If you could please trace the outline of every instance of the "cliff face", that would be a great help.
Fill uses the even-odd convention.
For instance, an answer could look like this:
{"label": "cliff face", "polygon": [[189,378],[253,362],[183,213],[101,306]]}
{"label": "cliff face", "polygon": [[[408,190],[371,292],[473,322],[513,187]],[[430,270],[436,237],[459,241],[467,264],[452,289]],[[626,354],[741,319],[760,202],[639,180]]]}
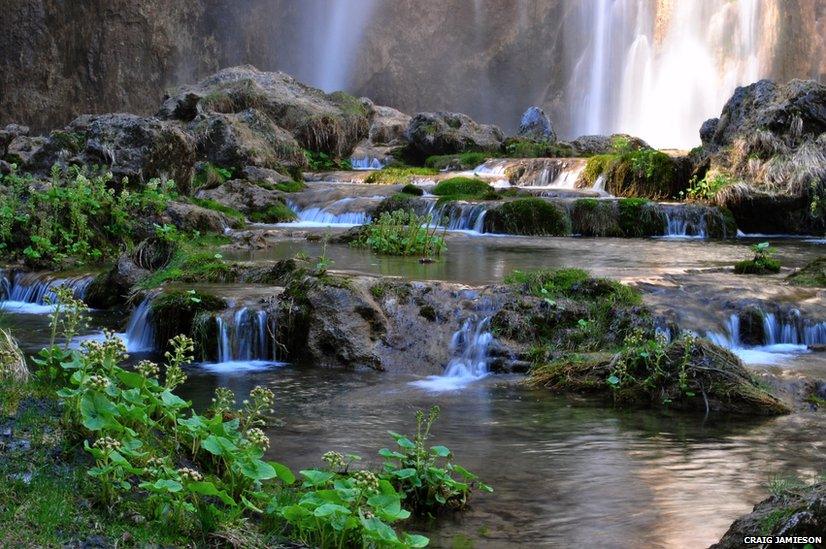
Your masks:
{"label": "cliff face", "polygon": [[[583,42],[595,29],[582,26],[582,4],[575,0],[347,0],[257,0],[88,0],[80,3],[57,0],[5,0],[4,32],[0,34],[0,123],[25,123],[40,131],[61,126],[78,114],[119,111],[149,114],[172,86],[193,82],[222,67],[250,63],[263,70],[284,70],[311,84],[324,86],[318,76],[324,62],[343,48],[330,46],[333,33],[358,44],[346,66],[347,77],[334,85],[408,112],[443,109],[465,112],[478,119],[514,130],[521,112],[532,103],[544,107],[564,136],[570,134],[571,105],[583,96],[568,89],[571,73],[591,70],[588,66],[578,66]],[[826,32],[826,0],[768,0],[762,5],[773,31],[767,76],[783,80],[793,77],[817,77],[826,73]],[[658,5],[656,29],[668,23],[668,0],[646,0]],[[607,94],[614,94],[620,84],[611,80]]]}

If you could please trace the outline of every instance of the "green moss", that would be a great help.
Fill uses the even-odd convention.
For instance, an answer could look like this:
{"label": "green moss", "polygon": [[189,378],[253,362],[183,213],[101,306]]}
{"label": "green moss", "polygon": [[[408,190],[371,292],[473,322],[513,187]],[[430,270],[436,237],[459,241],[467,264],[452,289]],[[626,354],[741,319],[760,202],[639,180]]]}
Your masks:
{"label": "green moss", "polygon": [[617,159],[616,155],[610,154],[605,154],[601,155],[595,155],[589,158],[583,171],[581,176],[584,182],[590,187],[594,185],[599,176],[607,172],[609,167]]}
{"label": "green moss", "polygon": [[294,221],[298,216],[285,203],[277,202],[264,210],[250,214],[250,220],[259,223],[279,223]]}
{"label": "green moss", "polygon": [[459,154],[449,155],[436,155],[428,157],[425,161],[425,166],[439,171],[448,170],[469,170],[485,162],[492,154],[475,151],[470,151]]}
{"label": "green moss", "polygon": [[217,187],[232,178],[233,172],[231,168],[223,167],[207,162],[197,164],[192,180],[191,187],[193,191],[204,188],[207,189]]}
{"label": "green moss", "polygon": [[663,214],[654,205],[644,198],[623,198],[618,201],[619,217],[619,227],[624,235],[631,238],[655,236],[662,235],[665,230],[665,219]]}
{"label": "green moss", "polygon": [[327,95],[327,98],[341,109],[344,114],[352,116],[361,116],[365,117],[369,114],[368,109],[364,103],[358,98],[343,91],[337,91]]}
{"label": "green moss", "polygon": [[85,134],[77,132],[72,132],[60,130],[55,130],[50,135],[51,141],[59,147],[59,148],[64,149],[76,154],[82,151],[86,147],[87,138]]}
{"label": "green moss", "polygon": [[173,291],[163,293],[152,300],[150,304],[150,319],[154,329],[155,341],[165,342],[180,334],[190,335],[195,332],[195,319],[205,313],[211,313],[225,309],[227,305],[226,301],[211,294],[195,290]]}
{"label": "green moss", "polygon": [[826,257],[821,257],[815,259],[788,277],[790,284],[797,286],[820,287],[826,287]]}
{"label": "green moss", "polygon": [[522,286],[524,292],[538,297],[549,298],[558,298],[562,297],[585,301],[592,300],[606,300],[612,303],[633,306],[642,304],[641,294],[634,288],[624,285],[617,281],[603,278],[594,278],[585,270],[573,268],[564,268],[560,269],[541,269],[529,271],[514,271],[505,277],[504,283]]}
{"label": "green moss", "polygon": [[246,218],[242,212],[211,199],[204,199],[191,197],[189,200],[192,204],[208,209],[222,213],[232,219],[242,222],[246,221]]}
{"label": "green moss", "polygon": [[229,242],[230,238],[220,235],[201,235],[203,236],[181,238],[177,243],[174,254],[164,267],[154,272],[139,283],[138,287],[146,289],[156,288],[167,282],[227,282],[235,279],[235,269],[233,265],[225,261],[217,251],[218,246]]}
{"label": "green moss", "polygon": [[619,226],[616,208],[614,201],[600,200],[592,198],[583,198],[575,201],[571,209],[572,233],[585,236],[612,237],[623,236],[623,232]]}
{"label": "green moss", "polygon": [[277,183],[272,186],[272,189],[287,193],[299,192],[306,189],[306,184],[302,181],[290,181],[288,182],[283,182]]}
{"label": "green moss", "polygon": [[734,272],[737,274],[753,274],[757,275],[774,274],[780,272],[781,265],[779,261],[773,258],[764,257],[766,258],[744,260],[736,263],[734,267]]}
{"label": "green moss", "polygon": [[414,196],[422,196],[424,193],[423,189],[413,184],[407,184],[401,189],[401,193],[402,193]]}
{"label": "green moss", "polygon": [[400,210],[408,211],[409,210],[413,210],[413,201],[414,195],[402,192],[387,197],[381,202],[372,214],[373,219],[381,216],[382,213],[391,213]]}
{"label": "green moss", "polygon": [[383,169],[372,172],[365,180],[366,183],[381,184],[398,184],[409,183],[416,177],[430,176],[437,175],[438,171],[432,168],[414,167],[388,167]]}
{"label": "green moss", "polygon": [[675,197],[684,192],[688,182],[679,180],[676,162],[666,154],[651,148],[632,149],[621,147],[615,147],[616,153],[591,156],[583,169],[582,180],[592,187],[600,176],[604,177],[606,191],[616,196],[626,197],[669,198]]}
{"label": "green moss", "polygon": [[505,203],[487,212],[485,219],[485,227],[488,232],[523,235],[539,235],[562,236],[571,234],[571,222],[567,212],[559,206],[539,198],[531,197],[529,198],[519,198]]}
{"label": "green moss", "polygon": [[763,536],[769,536],[781,525],[798,511],[793,507],[783,507],[785,508],[776,509],[771,512],[760,520],[760,534]]}
{"label": "green moss", "polygon": [[462,177],[453,177],[439,182],[431,191],[434,195],[451,200],[459,200],[490,199],[495,193],[494,189],[486,182],[478,178]]}

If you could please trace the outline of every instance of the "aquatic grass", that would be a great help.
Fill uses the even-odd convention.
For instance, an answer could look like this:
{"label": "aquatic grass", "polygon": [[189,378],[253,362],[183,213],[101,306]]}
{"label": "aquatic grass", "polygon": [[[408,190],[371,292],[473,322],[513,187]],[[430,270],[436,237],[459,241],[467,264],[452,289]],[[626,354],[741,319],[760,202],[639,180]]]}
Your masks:
{"label": "aquatic grass", "polygon": [[432,215],[419,216],[412,211],[397,210],[393,212],[384,212],[376,219],[364,227],[364,231],[351,245],[358,247],[366,247],[377,253],[388,255],[411,256],[418,255],[422,257],[439,256],[446,248],[444,237],[445,228],[438,236],[438,225],[434,223]]}

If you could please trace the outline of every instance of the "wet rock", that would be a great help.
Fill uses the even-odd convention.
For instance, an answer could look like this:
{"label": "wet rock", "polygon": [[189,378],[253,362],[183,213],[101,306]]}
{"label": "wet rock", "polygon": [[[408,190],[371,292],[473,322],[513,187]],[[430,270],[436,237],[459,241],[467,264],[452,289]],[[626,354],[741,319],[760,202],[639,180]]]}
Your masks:
{"label": "wet rock", "polygon": [[826,287],[826,257],[821,257],[815,259],[786,278],[793,285],[799,286],[822,287]]}
{"label": "wet rock", "polygon": [[410,122],[406,134],[412,148],[424,157],[472,151],[495,152],[499,151],[504,140],[504,136],[498,127],[491,125],[479,124],[465,114],[446,112],[417,113]]}
{"label": "wet rock", "polygon": [[714,201],[732,213],[740,230],[746,233],[771,234],[809,234],[826,229],[826,219],[812,217],[810,199],[807,194],[794,194],[764,190],[748,183],[738,183],[720,190]]}
{"label": "wet rock", "polygon": [[522,116],[517,134],[520,137],[537,141],[548,141],[555,142],[557,137],[549,118],[541,108],[536,106],[530,106]]}
{"label": "wet rock", "polygon": [[323,152],[338,158],[348,157],[357,143],[368,135],[368,110],[358,99],[341,92],[326,94],[320,90],[303,84],[286,74],[278,72],[264,72],[248,65],[223,69],[194,85],[184,86],[164,101],[159,113],[161,118],[192,122],[199,114],[205,120],[222,115],[242,113],[248,109],[254,109],[267,117],[278,127],[290,133],[303,148]]}
{"label": "wet rock", "polygon": [[[717,544],[712,545],[710,549],[731,549],[744,547],[745,537],[762,536],[803,537],[822,536],[826,529],[826,483],[822,482],[809,487],[795,487],[769,497],[756,505],[752,512],[737,519],[730,527]],[[808,542],[801,542],[787,546],[798,546]]]}

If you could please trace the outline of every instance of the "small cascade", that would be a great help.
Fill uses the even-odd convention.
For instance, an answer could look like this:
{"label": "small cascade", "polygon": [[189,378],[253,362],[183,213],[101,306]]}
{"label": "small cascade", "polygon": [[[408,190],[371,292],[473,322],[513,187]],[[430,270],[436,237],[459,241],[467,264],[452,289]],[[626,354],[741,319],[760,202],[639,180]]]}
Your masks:
{"label": "small cascade", "polygon": [[12,272],[3,276],[0,285],[0,297],[2,297],[5,310],[30,313],[34,314],[51,312],[52,308],[47,301],[56,299],[56,290],[61,287],[67,287],[72,289],[74,297],[81,300],[85,298],[88,288],[94,279],[93,275],[80,275],[72,277],[56,277],[47,273]]}
{"label": "small cascade", "polygon": [[733,351],[746,363],[775,363],[788,358],[794,353],[806,352],[808,346],[826,344],[826,322],[813,322],[803,318],[796,309],[782,319],[775,313],[762,313],[762,341],[756,345],[747,345],[741,329],[741,317],[736,313],[731,314],[724,324],[724,332],[707,331],[705,337],[714,343]]}
{"label": "small cascade", "polygon": [[375,157],[366,156],[362,157],[352,157],[350,161],[353,170],[360,171],[371,171],[384,169],[385,165],[381,160]]}
{"label": "small cascade", "polygon": [[234,364],[243,365],[268,363],[273,358],[273,340],[269,328],[269,319],[266,311],[244,307],[223,315],[215,316],[218,337],[217,348],[217,354],[218,362],[222,364]]}
{"label": "small cascade", "polygon": [[471,231],[479,233],[484,233],[484,219],[488,208],[487,204],[452,202],[445,204],[439,205],[435,202],[428,213],[433,215],[434,222],[439,225],[453,231]]}
{"label": "small cascade", "polygon": [[504,160],[491,159],[473,169],[473,174],[477,176],[488,177],[498,177],[507,179],[506,171],[510,161]]}
{"label": "small cascade", "polygon": [[151,323],[150,315],[151,307],[151,298],[146,298],[133,310],[128,321],[124,338],[128,352],[132,353],[149,352],[154,350],[154,328]]}
{"label": "small cascade", "polygon": [[662,209],[666,220],[666,232],[664,236],[675,238],[706,238],[708,233],[706,216],[707,212],[706,208],[700,206],[684,205],[662,205]]}
{"label": "small cascade", "polygon": [[[302,208],[291,201],[287,201],[288,206],[295,212],[298,218],[298,223],[307,226],[327,226],[334,225],[349,226],[362,225],[370,222],[372,216],[365,210],[353,210],[352,207],[357,205],[355,197],[345,197],[322,207],[314,206]],[[377,202],[385,197],[376,197]]]}
{"label": "small cascade", "polygon": [[489,373],[488,367],[490,346],[493,341],[493,335],[490,331],[490,317],[485,317],[480,320],[473,318],[466,320],[460,329],[453,334],[450,344],[450,350],[453,357],[448,363],[443,374],[439,376],[430,376],[426,379],[414,382],[414,385],[433,391],[447,391],[460,389],[472,382],[486,377]]}

